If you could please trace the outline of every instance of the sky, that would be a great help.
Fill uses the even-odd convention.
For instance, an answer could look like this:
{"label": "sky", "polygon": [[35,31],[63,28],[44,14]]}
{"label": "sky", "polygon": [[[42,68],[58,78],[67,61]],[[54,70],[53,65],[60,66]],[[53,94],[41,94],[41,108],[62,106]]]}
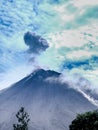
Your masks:
{"label": "sky", "polygon": [[[98,1],[96,0],[38,0],[16,0],[18,1],[10,0],[0,0],[0,90],[7,87],[21,79],[30,73],[36,68],[42,68],[54,70],[59,72],[64,73],[74,78],[70,78],[75,80],[75,76],[75,75],[79,75],[90,81],[93,85],[92,86],[97,88],[98,74],[98,16]],[[43,38],[46,39],[49,45],[48,49],[47,49],[39,55],[34,53],[30,54],[28,52],[28,47],[24,41],[24,34],[28,31],[34,32],[39,35]]]}

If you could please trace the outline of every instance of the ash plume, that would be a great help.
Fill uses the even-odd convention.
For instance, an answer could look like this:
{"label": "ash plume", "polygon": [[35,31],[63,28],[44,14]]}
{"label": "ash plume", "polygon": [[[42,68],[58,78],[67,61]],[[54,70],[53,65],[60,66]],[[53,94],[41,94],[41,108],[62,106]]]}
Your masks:
{"label": "ash plume", "polygon": [[29,53],[39,54],[47,49],[49,46],[47,41],[39,35],[35,34],[37,33],[29,32],[28,30],[28,32],[24,34],[24,40],[26,45],[29,46]]}

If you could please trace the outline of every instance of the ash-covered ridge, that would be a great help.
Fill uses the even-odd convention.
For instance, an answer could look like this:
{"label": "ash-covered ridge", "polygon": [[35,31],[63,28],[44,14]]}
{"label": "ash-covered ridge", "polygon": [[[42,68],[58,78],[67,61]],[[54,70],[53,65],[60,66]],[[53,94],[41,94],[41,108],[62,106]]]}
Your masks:
{"label": "ash-covered ridge", "polygon": [[39,79],[37,78],[42,77],[42,79],[44,79],[50,77],[58,77],[62,74],[57,72],[56,72],[52,70],[50,70],[38,69],[39,70],[35,70],[31,75],[33,79],[34,78]]}

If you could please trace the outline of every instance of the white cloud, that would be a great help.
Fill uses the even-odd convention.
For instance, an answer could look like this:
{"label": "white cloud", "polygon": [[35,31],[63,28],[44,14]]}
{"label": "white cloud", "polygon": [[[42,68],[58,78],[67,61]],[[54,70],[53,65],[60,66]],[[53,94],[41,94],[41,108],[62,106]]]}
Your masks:
{"label": "white cloud", "polygon": [[79,8],[80,7],[91,5],[91,6],[94,5],[98,4],[98,1],[96,0],[73,0],[73,4]]}
{"label": "white cloud", "polygon": [[71,31],[69,30],[67,31],[65,31],[55,34],[56,35],[52,34],[50,35],[51,39],[51,42],[54,43],[56,48],[58,48],[62,46],[65,47],[72,47],[70,48],[75,47],[80,47],[84,45],[86,41],[86,40],[82,38],[83,36],[80,31],[76,30],[72,31],[71,29]]}
{"label": "white cloud", "polygon": [[76,50],[74,51],[70,52],[72,53],[67,53],[66,57],[69,59],[78,60],[86,59],[91,57],[92,55],[96,55],[98,54],[91,51],[81,50]]}

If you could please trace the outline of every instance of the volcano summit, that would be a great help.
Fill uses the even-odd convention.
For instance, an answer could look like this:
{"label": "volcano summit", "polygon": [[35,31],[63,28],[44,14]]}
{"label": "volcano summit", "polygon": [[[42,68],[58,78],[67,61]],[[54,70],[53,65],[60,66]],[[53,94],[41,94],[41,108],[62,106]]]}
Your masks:
{"label": "volcano summit", "polygon": [[97,109],[95,105],[94,105],[79,92],[76,90],[72,88],[66,83],[61,83],[59,79],[61,75],[60,73],[53,71],[40,69],[35,71],[23,79],[13,85],[7,89],[0,93],[0,129],[3,130],[8,130],[12,129],[13,122],[14,124],[15,122],[15,115],[19,109],[19,108],[23,106],[26,110],[30,116],[31,121],[30,122],[29,129],[32,130],[32,129],[37,130],[45,129],[50,130],[68,130],[69,125],[76,115],[78,113],[87,112],[85,111]]}

